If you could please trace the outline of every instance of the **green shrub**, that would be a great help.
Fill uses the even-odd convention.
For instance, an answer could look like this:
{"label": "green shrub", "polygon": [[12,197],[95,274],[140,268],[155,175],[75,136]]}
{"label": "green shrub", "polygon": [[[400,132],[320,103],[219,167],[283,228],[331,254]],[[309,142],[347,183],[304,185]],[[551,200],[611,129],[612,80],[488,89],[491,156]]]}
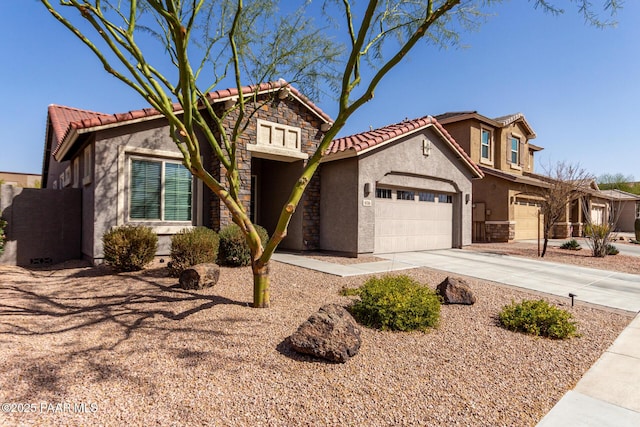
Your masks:
{"label": "green shrub", "polygon": [[5,233],[4,231],[7,224],[7,222],[1,219],[0,220],[0,255],[2,254],[4,250],[5,238]]}
{"label": "green shrub", "polygon": [[563,339],[576,335],[576,323],[572,320],[572,315],[568,312],[551,305],[543,300],[525,300],[517,304],[513,302],[509,305],[504,307],[499,314],[500,323],[507,329],[520,332],[557,339]]}
{"label": "green shrub", "polygon": [[121,226],[112,229],[102,237],[104,247],[105,261],[119,271],[133,271],[140,270],[152,261],[156,253],[158,240],[156,235],[149,227],[143,226]]}
{"label": "green shrub", "polygon": [[[232,266],[247,266],[251,264],[251,256],[250,249],[246,241],[246,239],[239,226],[234,223],[223,228],[219,234],[219,259],[222,264]],[[255,226],[264,247],[268,239],[268,234],[263,227],[256,225]]]}
{"label": "green shrub", "polygon": [[405,275],[395,276],[390,275],[379,278],[370,278],[363,286],[358,289],[360,300],[355,302],[350,309],[359,322],[367,326],[384,330],[397,330],[402,331],[419,330],[423,331],[431,327],[435,327],[439,324],[441,299],[434,290],[420,284],[413,279]]}
{"label": "green shrub", "polygon": [[607,244],[606,247],[606,254],[609,255],[615,255],[619,254],[619,249],[618,251],[617,247],[612,244]]}
{"label": "green shrub", "polygon": [[582,249],[580,245],[576,239],[571,239],[560,246],[561,249],[574,250],[578,250]]}
{"label": "green shrub", "polygon": [[219,238],[217,233],[211,229],[204,227],[194,227],[196,228],[184,229],[171,237],[171,260],[168,265],[171,276],[178,277],[182,271],[194,265],[202,263],[216,263],[218,256],[219,242]]}

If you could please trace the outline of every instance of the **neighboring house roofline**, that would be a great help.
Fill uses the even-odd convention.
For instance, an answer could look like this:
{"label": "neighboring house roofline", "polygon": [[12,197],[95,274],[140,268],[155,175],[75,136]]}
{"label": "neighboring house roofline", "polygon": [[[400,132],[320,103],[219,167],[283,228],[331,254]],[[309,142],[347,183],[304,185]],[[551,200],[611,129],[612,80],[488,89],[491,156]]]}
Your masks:
{"label": "neighboring house roofline", "polygon": [[429,127],[433,127],[435,131],[459,156],[459,157],[478,179],[484,176],[482,171],[476,163],[472,160],[455,140],[433,116],[425,116],[417,119],[409,120],[353,135],[334,139],[323,157],[323,162],[332,161],[350,157],[355,157],[383,147],[399,139],[418,132]]}
{"label": "neighboring house roofline", "polygon": [[544,150],[544,148],[533,144],[531,143],[529,143],[529,149],[532,151],[540,151]]}
{"label": "neighboring house roofline", "polygon": [[[476,111],[461,111],[459,112],[448,112],[435,116],[436,120],[444,125],[461,121],[473,119],[480,121],[496,128],[503,128],[517,122],[521,122],[527,132],[527,139],[536,139],[536,134],[532,128],[526,120],[525,116],[521,113],[517,113],[499,117],[493,119],[480,114]],[[541,150],[542,148],[535,146],[537,149]]]}
{"label": "neighboring house roofline", "polygon": [[548,188],[549,184],[546,182],[549,178],[542,176],[526,173],[522,175],[518,175],[509,173],[501,170],[495,169],[481,165],[480,167],[485,174],[495,176],[499,178],[504,179],[520,184],[531,185],[542,188]]}
{"label": "neighboring house roofline", "polygon": [[640,195],[635,194],[623,191],[624,190],[615,189],[612,189],[608,190],[600,190],[602,194],[603,193],[606,194],[615,199],[620,200],[633,200],[640,201]]}
{"label": "neighboring house roofline", "polygon": [[[106,129],[153,120],[163,117],[162,113],[153,108],[140,109],[118,114],[107,114],[52,105],[49,109],[50,118],[53,106],[55,117],[58,109],[64,109],[73,110],[85,115],[77,120],[68,120],[65,126],[58,125],[53,127],[59,143],[53,151],[54,158],[58,161],[62,161],[68,153],[78,137],[80,135]],[[242,86],[242,96],[253,94],[259,96],[267,93],[285,90],[287,96],[292,96],[306,107],[325,123],[332,124],[332,119],[317,106],[290,84],[283,80],[274,82],[262,83],[258,85]],[[212,103],[217,103],[237,99],[240,93],[236,87],[207,93],[206,98]],[[183,111],[180,103],[173,103],[173,109],[177,112]],[[52,125],[55,120],[51,120]]]}

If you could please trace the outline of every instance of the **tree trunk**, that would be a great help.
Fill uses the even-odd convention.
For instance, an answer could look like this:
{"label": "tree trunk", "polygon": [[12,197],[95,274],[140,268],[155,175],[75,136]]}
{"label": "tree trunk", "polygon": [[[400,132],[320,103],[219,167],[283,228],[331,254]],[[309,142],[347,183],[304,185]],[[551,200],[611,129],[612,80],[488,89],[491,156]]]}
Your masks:
{"label": "tree trunk", "polygon": [[252,262],[252,266],[254,285],[253,306],[256,308],[269,308],[270,304],[270,281],[268,263],[263,264],[256,260]]}
{"label": "tree trunk", "polygon": [[540,256],[541,258],[545,256],[547,248],[548,242],[549,239],[545,237],[544,239],[543,248]]}

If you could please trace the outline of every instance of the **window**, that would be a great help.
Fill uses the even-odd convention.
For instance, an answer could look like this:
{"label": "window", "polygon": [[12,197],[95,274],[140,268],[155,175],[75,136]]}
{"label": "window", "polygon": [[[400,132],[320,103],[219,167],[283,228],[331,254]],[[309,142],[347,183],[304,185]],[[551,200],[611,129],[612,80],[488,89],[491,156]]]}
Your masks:
{"label": "window", "polygon": [[131,166],[130,207],[129,218],[137,220],[191,221],[192,188],[192,177],[190,173],[185,167],[178,163],[132,159]]}
{"label": "window", "polygon": [[80,170],[79,165],[79,159],[77,156],[73,161],[73,188],[78,188],[79,186],[80,181],[79,170]]}
{"label": "window", "polygon": [[83,155],[83,178],[82,182],[84,186],[91,183],[91,146],[87,146],[84,150]]}
{"label": "window", "polygon": [[452,195],[443,194],[439,194],[438,197],[438,202],[441,203],[451,203],[453,202]]}
{"label": "window", "polygon": [[435,195],[434,193],[426,192],[418,192],[419,201],[430,202],[435,202]]}
{"label": "window", "polygon": [[514,164],[518,164],[519,162],[519,150],[520,142],[519,138],[515,137],[511,137],[511,163]]}
{"label": "window", "polygon": [[491,146],[491,135],[489,130],[483,129],[481,131],[481,158],[483,159],[490,160]]}
{"label": "window", "polygon": [[396,200],[409,200],[413,202],[415,193],[413,191],[397,190],[396,194],[397,194]]}
{"label": "window", "polygon": [[376,198],[387,199],[391,199],[392,197],[392,193],[391,189],[377,188],[376,189]]}

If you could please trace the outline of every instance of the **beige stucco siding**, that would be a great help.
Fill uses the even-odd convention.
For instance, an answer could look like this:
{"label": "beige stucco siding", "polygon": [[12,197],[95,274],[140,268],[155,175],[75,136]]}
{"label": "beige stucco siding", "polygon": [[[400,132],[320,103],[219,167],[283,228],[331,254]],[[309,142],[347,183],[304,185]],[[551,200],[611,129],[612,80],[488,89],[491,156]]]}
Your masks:
{"label": "beige stucco siding", "polygon": [[[320,171],[321,182],[320,213],[321,218],[320,227],[320,248],[329,251],[343,252],[353,255],[357,254],[358,234],[358,205],[359,201],[358,190],[358,161],[356,157],[321,164]],[[371,187],[372,192],[376,190]]]}
{"label": "beige stucco siding", "polygon": [[[471,197],[471,181],[472,173],[451,148],[431,127],[399,140],[363,155],[359,158],[358,199],[358,253],[374,252],[375,246],[375,188],[377,184],[388,186],[449,193],[453,195],[453,233],[452,240],[454,248],[471,244],[471,203],[464,202],[466,193]],[[426,139],[432,146],[427,157],[423,151],[423,143]],[[366,197],[362,190],[367,183],[373,192]]]}
{"label": "beige stucco siding", "polygon": [[169,135],[169,130],[165,119],[159,119],[128,126],[124,126],[97,132],[93,155],[94,159],[93,179],[90,185],[94,193],[93,232],[92,253],[86,255],[94,259],[103,258],[102,236],[113,227],[130,223],[151,226],[158,235],[158,255],[168,255],[170,250],[170,235],[183,228],[191,223],[177,222],[140,221],[129,222],[128,215],[129,160],[131,156],[153,159],[181,160],[181,154]]}

